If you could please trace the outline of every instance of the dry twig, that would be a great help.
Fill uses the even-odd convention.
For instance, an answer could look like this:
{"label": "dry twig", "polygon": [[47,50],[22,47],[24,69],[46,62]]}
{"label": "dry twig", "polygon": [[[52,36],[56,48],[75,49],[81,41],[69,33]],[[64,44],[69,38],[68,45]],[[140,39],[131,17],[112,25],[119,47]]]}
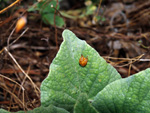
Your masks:
{"label": "dry twig", "polygon": [[12,7],[21,1],[22,0],[17,0],[5,8],[0,11],[0,15],[2,13],[8,9]]}

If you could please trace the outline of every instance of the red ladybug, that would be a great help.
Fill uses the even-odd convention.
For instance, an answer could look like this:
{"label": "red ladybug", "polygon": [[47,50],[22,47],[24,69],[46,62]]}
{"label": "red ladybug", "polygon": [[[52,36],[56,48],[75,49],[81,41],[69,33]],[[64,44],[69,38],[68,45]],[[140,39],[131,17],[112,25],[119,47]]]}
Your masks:
{"label": "red ladybug", "polygon": [[88,61],[88,57],[85,58],[81,53],[81,56],[79,60],[79,64],[83,67],[85,67],[86,66]]}

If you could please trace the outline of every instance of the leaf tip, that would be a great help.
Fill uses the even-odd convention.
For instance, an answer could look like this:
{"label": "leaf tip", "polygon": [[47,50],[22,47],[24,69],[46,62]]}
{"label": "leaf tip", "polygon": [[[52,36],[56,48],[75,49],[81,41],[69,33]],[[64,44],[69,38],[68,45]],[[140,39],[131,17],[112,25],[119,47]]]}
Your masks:
{"label": "leaf tip", "polygon": [[62,34],[64,36],[65,35],[69,32],[71,32],[69,29],[65,29]]}
{"label": "leaf tip", "polygon": [[68,29],[65,29],[62,34],[62,35],[64,39],[69,38],[70,38],[75,35],[73,32]]}

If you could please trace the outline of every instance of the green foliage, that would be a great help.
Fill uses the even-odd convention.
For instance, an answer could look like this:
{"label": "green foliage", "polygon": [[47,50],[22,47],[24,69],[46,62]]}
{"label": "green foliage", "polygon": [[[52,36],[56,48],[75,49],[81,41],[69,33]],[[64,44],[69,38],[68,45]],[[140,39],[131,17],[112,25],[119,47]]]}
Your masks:
{"label": "green foliage", "polygon": [[93,103],[92,103],[95,108],[101,113],[140,113],[150,113],[150,69],[147,69],[129,77],[124,79],[118,80],[108,85],[100,92],[97,95],[94,99]]}
{"label": "green foliage", "polygon": [[[58,53],[53,61],[50,66],[50,71],[48,77],[42,82],[41,87],[41,101],[42,107],[36,108],[32,111],[28,111],[27,113],[54,113],[52,112],[59,113],[117,113],[150,113],[150,69],[145,70],[138,73],[127,78],[122,79],[116,70],[109,64],[107,64],[105,60],[91,47],[84,41],[79,39],[69,30],[65,30],[63,33],[64,40],[60,47],[60,49]],[[79,65],[79,61],[81,54],[86,57],[88,55],[88,59],[87,66],[83,67]],[[0,112],[9,113],[1,108]],[[21,111],[17,113],[24,113],[24,111]]]}
{"label": "green foliage", "polygon": [[[56,4],[56,0],[48,1],[50,0],[46,1],[47,0],[37,3],[36,7],[32,7],[28,9],[29,13],[31,11],[35,11],[35,10],[39,11],[39,12],[41,15],[42,19],[44,23],[50,25],[48,24],[53,25],[54,25],[54,16]],[[63,27],[64,23],[65,25],[63,18],[58,15],[56,15],[55,18],[55,22],[57,27]],[[59,10],[59,4],[57,7],[57,10]]]}
{"label": "green foliage", "polygon": [[81,9],[72,10],[66,11],[68,12],[64,11],[61,11],[61,14],[65,17],[72,19],[83,18],[88,16],[91,15],[93,16],[93,19],[94,23],[98,23],[97,24],[102,22],[105,21],[105,17],[103,15],[104,11],[100,11],[103,13],[99,14],[100,13],[96,14],[98,9],[99,0],[98,1],[92,0],[94,1],[90,0],[85,0],[85,2],[84,2],[86,7]]}
{"label": "green foliage", "polygon": [[[85,5],[86,5],[86,15],[92,15],[92,14],[95,14],[95,15],[93,16],[93,20],[95,23],[101,23],[102,22],[105,21],[105,18],[103,17],[103,14],[96,14],[97,13],[97,11],[100,12],[100,9],[98,9],[98,6],[95,5],[100,4],[100,1],[99,0],[87,0],[85,1]],[[98,10],[99,10],[99,11]]]}
{"label": "green foliage", "polygon": [[[44,14],[42,17],[42,19],[44,23],[54,25],[54,17],[53,19],[54,15],[53,13],[48,13],[50,14]],[[56,15],[55,18],[56,22],[56,26],[61,27],[64,25],[64,21],[62,17],[61,19],[60,17]]]}
{"label": "green foliage", "polygon": [[[90,99],[91,99],[108,84],[116,80],[121,78],[117,71],[110,65],[106,63],[106,61],[91,47],[84,41],[77,38],[71,31],[67,30],[63,31],[63,36],[64,40],[57,55],[51,64],[50,69],[50,71],[48,77],[42,82],[41,89],[41,102],[43,106],[48,106],[49,104],[53,104],[57,106],[62,107],[68,110],[72,110],[76,101],[78,97],[81,93],[86,93]],[[79,60],[81,56],[82,53],[83,55],[84,56],[88,56],[88,61],[87,66],[83,67],[79,65]]]}

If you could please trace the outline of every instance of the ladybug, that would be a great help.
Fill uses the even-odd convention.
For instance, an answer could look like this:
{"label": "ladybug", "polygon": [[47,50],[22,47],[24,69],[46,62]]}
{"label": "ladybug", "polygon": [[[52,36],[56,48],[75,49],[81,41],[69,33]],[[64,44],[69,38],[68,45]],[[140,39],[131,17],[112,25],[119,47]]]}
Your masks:
{"label": "ladybug", "polygon": [[79,64],[83,67],[85,67],[86,66],[88,61],[88,57],[85,58],[81,53],[81,56],[79,60]]}

